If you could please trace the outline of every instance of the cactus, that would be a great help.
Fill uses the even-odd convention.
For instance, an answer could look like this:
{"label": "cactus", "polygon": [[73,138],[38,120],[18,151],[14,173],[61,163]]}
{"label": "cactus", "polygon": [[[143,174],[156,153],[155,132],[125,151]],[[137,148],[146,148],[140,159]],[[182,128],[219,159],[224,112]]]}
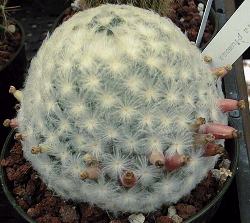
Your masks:
{"label": "cactus", "polygon": [[[210,126],[214,123],[227,124],[226,114],[222,113],[218,106],[218,101],[224,98],[220,86],[220,79],[210,71],[200,52],[169,19],[163,18],[153,12],[131,6],[119,5],[104,5],[99,7],[80,12],[56,29],[52,35],[45,40],[36,57],[32,60],[22,97],[21,107],[18,113],[19,131],[25,135],[23,143],[24,154],[41,176],[45,183],[59,195],[67,199],[88,202],[115,213],[120,212],[151,212],[165,204],[175,203],[184,196],[189,194],[214,166],[219,156],[215,151],[212,156],[207,155],[206,144],[216,140],[210,135],[199,136],[199,134],[210,134],[208,127],[199,130],[201,126]],[[223,144],[223,138],[215,141]]]}

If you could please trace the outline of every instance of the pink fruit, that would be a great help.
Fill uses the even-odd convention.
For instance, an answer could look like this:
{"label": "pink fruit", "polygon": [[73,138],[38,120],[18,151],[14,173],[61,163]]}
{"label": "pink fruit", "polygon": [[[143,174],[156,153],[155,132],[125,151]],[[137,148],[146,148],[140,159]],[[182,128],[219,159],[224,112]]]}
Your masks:
{"label": "pink fruit", "polygon": [[178,169],[183,166],[188,162],[189,158],[188,156],[182,155],[181,155],[176,152],[174,155],[165,157],[165,166],[166,170],[171,171],[177,170]]}
{"label": "pink fruit", "polygon": [[218,101],[218,106],[221,110],[223,112],[227,112],[232,111],[238,109],[243,109],[245,108],[245,104],[244,100],[236,101],[238,100],[228,99],[223,99]]}
{"label": "pink fruit", "polygon": [[16,118],[12,119],[11,120],[9,119],[5,119],[3,123],[4,126],[6,127],[17,128],[19,126]]}
{"label": "pink fruit", "polygon": [[201,125],[199,131],[199,133],[208,134],[210,133],[214,135],[215,139],[228,139],[237,138],[238,134],[237,135],[237,130],[232,127],[226,125],[213,123],[206,123],[208,124]]}

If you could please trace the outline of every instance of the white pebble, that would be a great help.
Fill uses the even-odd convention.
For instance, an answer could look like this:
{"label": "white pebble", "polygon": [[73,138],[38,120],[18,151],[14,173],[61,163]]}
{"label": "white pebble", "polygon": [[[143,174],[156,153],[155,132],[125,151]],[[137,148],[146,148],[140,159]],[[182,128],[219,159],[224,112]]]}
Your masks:
{"label": "white pebble", "polygon": [[227,179],[228,177],[232,177],[232,173],[229,169],[221,168],[220,169],[221,176],[220,180],[223,184]]}
{"label": "white pebble", "polygon": [[199,12],[202,11],[204,11],[204,4],[203,3],[199,3],[197,8]]}
{"label": "white pebble", "polygon": [[128,217],[129,222],[132,223],[144,223],[145,221],[145,216],[144,215],[140,213],[141,214],[133,214]]}
{"label": "white pebble", "polygon": [[203,11],[199,11],[199,15],[202,17],[204,13]]}
{"label": "white pebble", "polygon": [[174,206],[170,206],[168,209],[168,216],[171,217],[175,215],[176,215],[176,210]]}
{"label": "white pebble", "polygon": [[186,20],[184,18],[180,18],[180,22],[184,22]]}
{"label": "white pebble", "polygon": [[15,25],[11,24],[13,25],[9,25],[7,28],[7,30],[11,33],[15,33],[16,29]]}
{"label": "white pebble", "polygon": [[176,215],[172,216],[171,219],[172,219],[174,223],[182,223],[183,221],[183,220],[180,216]]}
{"label": "white pebble", "polygon": [[228,169],[224,168],[220,168],[218,171],[218,169],[214,169],[211,171],[213,176],[214,177],[222,183],[224,183],[227,179],[227,178],[232,176],[232,172]]}

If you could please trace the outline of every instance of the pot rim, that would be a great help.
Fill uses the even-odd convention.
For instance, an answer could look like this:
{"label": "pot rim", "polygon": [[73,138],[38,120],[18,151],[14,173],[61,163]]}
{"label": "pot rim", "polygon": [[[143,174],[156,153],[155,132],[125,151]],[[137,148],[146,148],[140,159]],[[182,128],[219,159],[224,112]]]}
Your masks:
{"label": "pot rim", "polygon": [[[233,160],[232,161],[232,165],[230,170],[232,171],[232,175],[226,182],[223,186],[223,187],[209,203],[205,206],[198,212],[190,218],[183,222],[184,223],[190,223],[206,213],[209,210],[221,199],[222,199],[232,182],[235,176],[237,169],[238,162],[239,156],[239,143],[237,138],[234,142],[235,142],[235,155]],[[0,179],[3,190],[8,200],[16,211],[27,221],[30,223],[35,223],[37,222],[30,217],[29,217],[27,213],[17,204],[15,199],[11,192],[9,190],[7,185],[6,174],[4,169],[1,165],[0,168]],[[5,158],[5,155],[8,150],[9,145],[13,139],[15,132],[16,134],[16,129],[13,129],[9,134],[6,139],[1,152],[0,159],[1,160]]]}
{"label": "pot rim", "polygon": [[12,22],[19,27],[21,34],[21,42],[17,50],[13,55],[11,59],[5,64],[1,67],[0,68],[0,72],[10,65],[20,52],[24,46],[25,42],[25,32],[23,27],[21,23],[18,21],[14,19],[12,19],[8,20]]}

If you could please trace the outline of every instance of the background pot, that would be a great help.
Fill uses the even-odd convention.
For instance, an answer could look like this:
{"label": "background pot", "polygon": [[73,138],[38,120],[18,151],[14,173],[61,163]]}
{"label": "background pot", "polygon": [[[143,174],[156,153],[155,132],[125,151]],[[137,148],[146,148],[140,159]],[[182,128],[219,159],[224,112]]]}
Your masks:
{"label": "background pot", "polygon": [[[229,153],[230,158],[232,162],[231,166],[231,170],[233,174],[233,176],[227,180],[222,190],[217,194],[215,198],[213,198],[211,202],[202,209],[196,214],[192,217],[183,223],[203,223],[207,222],[213,217],[217,210],[225,193],[228,189],[232,182],[232,181],[237,169],[237,164],[238,160],[239,152],[238,140],[228,140],[225,146],[227,150]],[[14,185],[8,184],[6,173],[5,170],[1,165],[0,170],[0,177],[2,184],[3,189],[5,194],[9,201],[19,214],[27,221],[31,223],[35,223],[35,221],[29,217],[23,209],[17,205],[17,204],[15,200],[9,189]],[[15,130],[12,130],[8,136],[3,147],[0,159],[1,160],[8,156],[10,150],[14,144],[14,139]]]}
{"label": "background pot", "polygon": [[16,103],[16,99],[12,95],[8,93],[10,85],[14,85],[17,89],[22,88],[24,81],[24,75],[26,68],[27,63],[26,59],[24,41],[25,43],[25,35],[24,30],[21,24],[17,20],[12,20],[18,27],[21,33],[22,38],[20,45],[18,49],[9,62],[4,65],[0,71],[0,108],[1,106],[0,113],[0,148],[2,145],[9,132],[8,128],[3,127],[2,122],[7,118],[11,118],[15,116],[15,111],[14,107]]}
{"label": "background pot", "polygon": [[57,15],[62,12],[65,8],[70,6],[71,0],[35,0],[36,4],[42,9],[50,15]]}

